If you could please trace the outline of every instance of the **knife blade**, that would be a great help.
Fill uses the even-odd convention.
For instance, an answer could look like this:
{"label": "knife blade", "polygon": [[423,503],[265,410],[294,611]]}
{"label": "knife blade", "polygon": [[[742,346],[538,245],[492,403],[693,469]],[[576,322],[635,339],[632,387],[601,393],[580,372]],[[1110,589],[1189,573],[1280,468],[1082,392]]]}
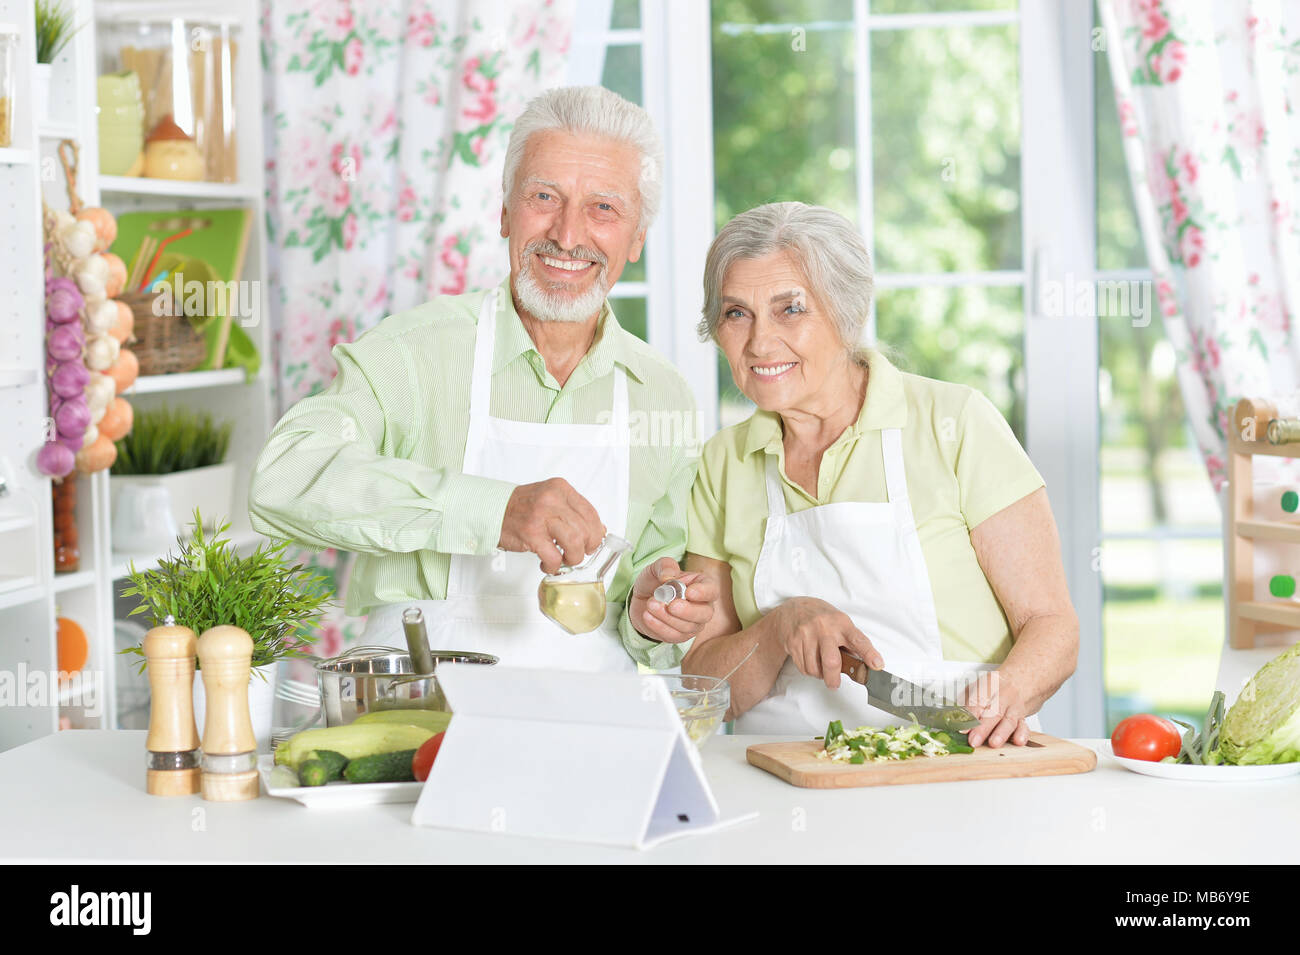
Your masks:
{"label": "knife blade", "polygon": [[920,724],[949,731],[963,733],[979,725],[980,721],[966,708],[941,698],[937,705],[924,702],[935,698],[935,694],[924,689],[885,670],[872,670],[860,659],[841,649],[841,671],[852,680],[866,687],[870,703],[877,708],[908,721],[914,719]]}

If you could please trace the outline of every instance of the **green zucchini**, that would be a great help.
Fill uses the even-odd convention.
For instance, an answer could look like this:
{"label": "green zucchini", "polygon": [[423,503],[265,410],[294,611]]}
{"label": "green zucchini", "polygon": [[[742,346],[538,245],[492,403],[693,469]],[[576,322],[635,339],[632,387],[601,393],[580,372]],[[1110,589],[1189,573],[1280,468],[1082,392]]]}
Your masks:
{"label": "green zucchini", "polygon": [[275,753],[275,763],[296,768],[312,751],[331,750],[351,759],[377,754],[417,748],[437,732],[429,728],[394,722],[370,722],[304,730],[277,745]]}
{"label": "green zucchini", "polygon": [[320,761],[325,765],[327,772],[327,782],[343,779],[343,772],[348,760],[344,755],[335,751],[326,749],[312,751],[307,754],[306,761]]}
{"label": "green zucchini", "polygon": [[350,760],[344,770],[344,778],[351,784],[365,783],[411,781],[415,779],[411,763],[417,750],[403,750],[399,751],[365,756]]}
{"label": "green zucchini", "polygon": [[299,780],[301,785],[307,787],[313,787],[324,786],[328,781],[329,769],[325,761],[318,759],[307,759],[301,763],[298,769]]}
{"label": "green zucchini", "polygon": [[374,710],[363,714],[356,719],[353,724],[386,723],[406,724],[422,727],[435,733],[447,730],[452,714],[445,712],[405,707],[390,709]]}

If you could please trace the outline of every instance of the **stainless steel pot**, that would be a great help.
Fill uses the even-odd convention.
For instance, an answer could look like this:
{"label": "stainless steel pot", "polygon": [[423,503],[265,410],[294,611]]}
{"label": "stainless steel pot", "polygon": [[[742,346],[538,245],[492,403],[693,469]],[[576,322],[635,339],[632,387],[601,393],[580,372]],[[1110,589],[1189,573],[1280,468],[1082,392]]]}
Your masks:
{"label": "stainless steel pot", "polygon": [[347,725],[365,712],[383,709],[412,708],[451,712],[435,676],[437,667],[448,663],[494,665],[499,659],[491,654],[455,651],[432,651],[435,673],[412,674],[410,654],[388,647],[357,647],[335,657],[317,662],[315,667],[326,726]]}

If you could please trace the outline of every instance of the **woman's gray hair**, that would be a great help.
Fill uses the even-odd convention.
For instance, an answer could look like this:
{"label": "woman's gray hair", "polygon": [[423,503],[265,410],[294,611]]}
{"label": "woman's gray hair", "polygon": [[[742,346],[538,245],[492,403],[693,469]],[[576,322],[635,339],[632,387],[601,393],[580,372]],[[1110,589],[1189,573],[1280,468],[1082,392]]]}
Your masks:
{"label": "woman's gray hair", "polygon": [[502,182],[504,196],[507,204],[514,194],[516,177],[529,137],[536,133],[554,130],[599,136],[636,147],[640,154],[640,173],[638,187],[640,206],[639,230],[648,228],[657,214],[661,200],[664,159],[663,144],[647,111],[607,89],[599,86],[554,88],[539,95],[528,102],[513,126],[506,151]]}
{"label": "woman's gray hair", "polygon": [[702,341],[714,340],[722,313],[722,287],[729,269],[736,261],[760,258],[779,252],[788,252],[808,282],[811,294],[826,306],[848,351],[856,351],[868,316],[873,292],[873,272],[869,252],[857,228],[845,217],[827,208],[796,202],[778,202],[755,207],[732,218],[716,236],[707,254],[704,275],[704,304],[697,330]]}

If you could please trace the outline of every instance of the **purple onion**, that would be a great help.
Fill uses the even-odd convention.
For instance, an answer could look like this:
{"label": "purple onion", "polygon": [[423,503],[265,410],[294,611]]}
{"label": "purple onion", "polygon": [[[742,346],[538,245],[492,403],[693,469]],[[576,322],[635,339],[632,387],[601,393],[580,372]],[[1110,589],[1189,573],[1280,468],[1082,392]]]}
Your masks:
{"label": "purple onion", "polygon": [[74,454],[81,449],[84,444],[84,434],[71,436],[56,435],[54,444],[55,443],[67,448],[70,452]]}
{"label": "purple onion", "polygon": [[77,361],[68,361],[58,365],[50,377],[51,389],[58,396],[64,398],[71,398],[83,394],[90,379],[90,374],[83,364]]}
{"label": "purple onion", "polygon": [[62,478],[71,472],[75,463],[75,452],[62,443],[51,442],[44,445],[37,455],[37,467],[42,473],[52,477]]}
{"label": "purple onion", "polygon": [[47,352],[50,357],[60,362],[73,360],[81,357],[84,344],[84,333],[79,324],[70,323],[57,327],[50,332],[47,338]]}
{"label": "purple onion", "polygon": [[65,400],[54,414],[55,424],[59,434],[66,437],[83,436],[91,421],[91,415],[84,396]]}
{"label": "purple onion", "polygon": [[46,281],[46,310],[49,320],[57,324],[65,324],[77,320],[80,311],[84,306],[84,299],[74,281],[65,277],[56,277]]}

